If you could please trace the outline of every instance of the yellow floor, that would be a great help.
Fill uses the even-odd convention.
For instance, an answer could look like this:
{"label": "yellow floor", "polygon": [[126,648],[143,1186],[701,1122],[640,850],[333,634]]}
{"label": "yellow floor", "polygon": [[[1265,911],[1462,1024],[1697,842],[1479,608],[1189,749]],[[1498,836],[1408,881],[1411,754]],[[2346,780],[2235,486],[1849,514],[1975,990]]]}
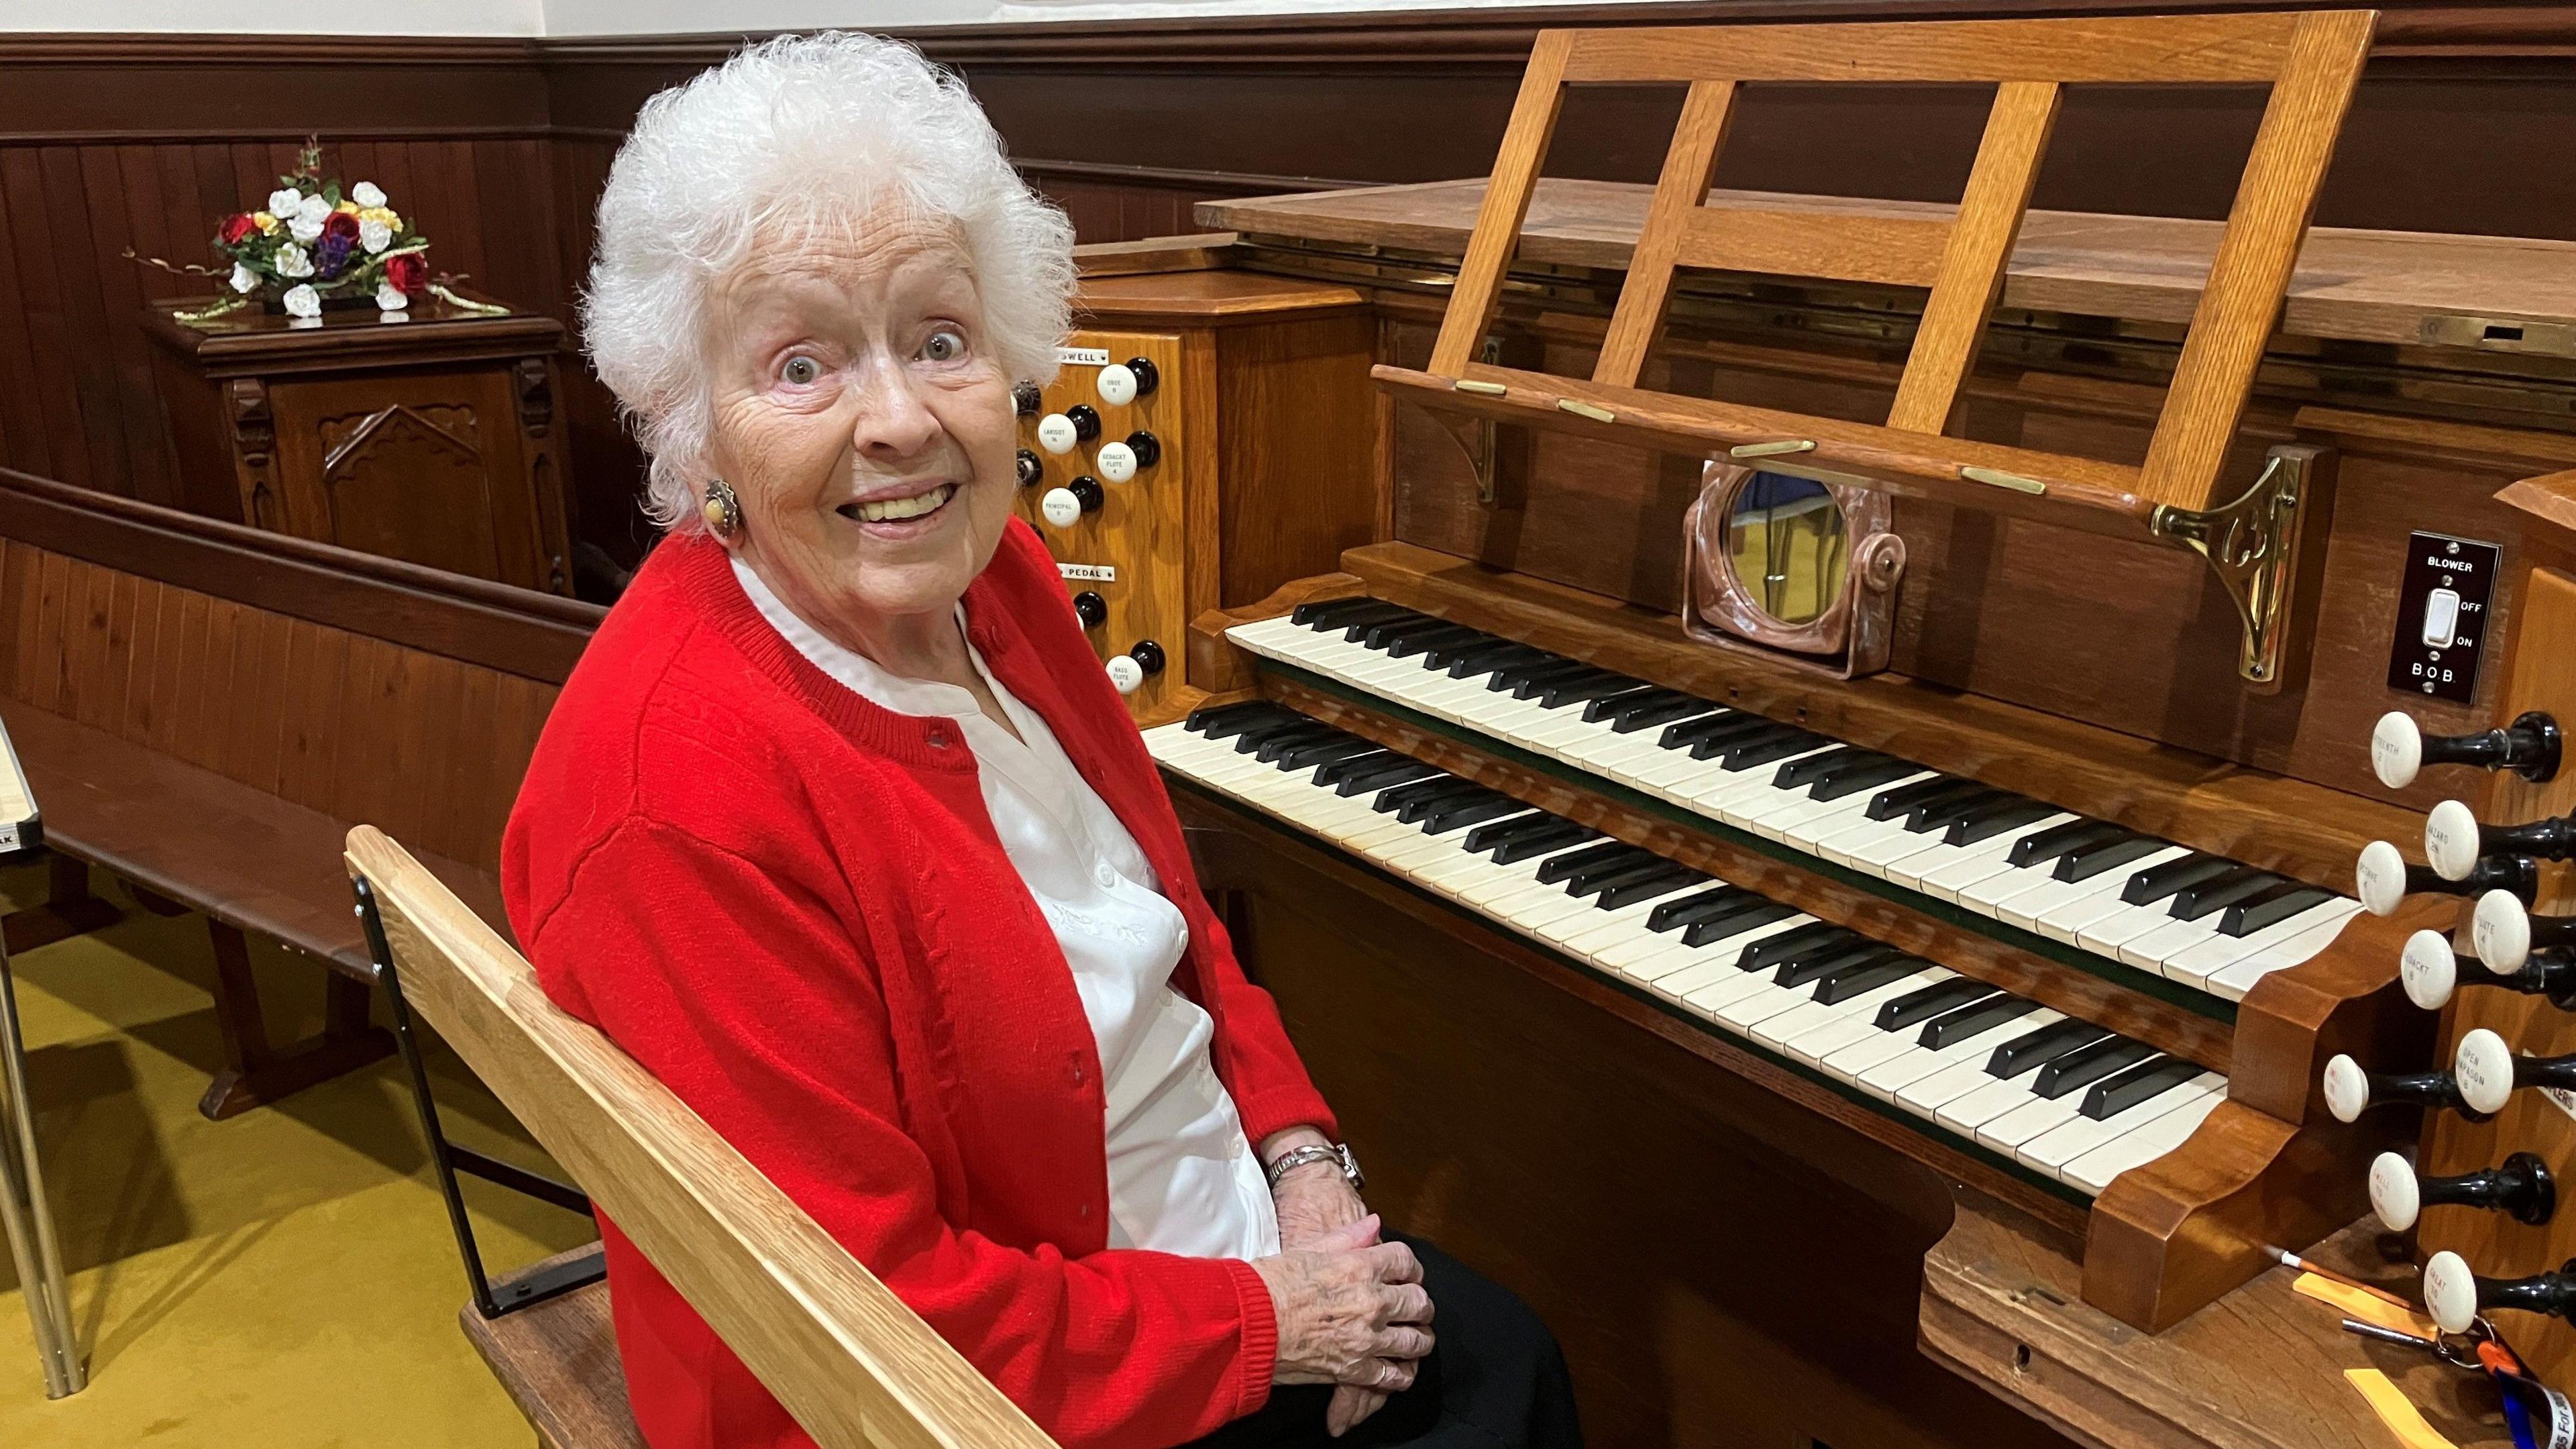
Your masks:
{"label": "yellow floor", "polygon": [[[220,1124],[194,1111],[219,1054],[210,994],[212,961],[202,918],[150,916],[102,876],[95,887],[128,910],[115,927],[24,954],[13,963],[29,1043],[43,1164],[63,1239],[70,1295],[92,1384],[70,1399],[46,1401],[24,1305],[5,1253],[0,1268],[0,1446],[321,1449],[325,1446],[523,1446],[533,1437],[456,1327],[465,1281],[396,1058]],[[586,1219],[470,1180],[466,1188],[488,1265],[505,1270],[595,1237]],[[450,1138],[533,1167],[544,1163],[503,1109],[442,1052],[432,1059]],[[321,968],[262,942],[254,955],[278,1042],[319,1022]],[[0,900],[16,906],[42,899],[42,868],[0,872]]]}

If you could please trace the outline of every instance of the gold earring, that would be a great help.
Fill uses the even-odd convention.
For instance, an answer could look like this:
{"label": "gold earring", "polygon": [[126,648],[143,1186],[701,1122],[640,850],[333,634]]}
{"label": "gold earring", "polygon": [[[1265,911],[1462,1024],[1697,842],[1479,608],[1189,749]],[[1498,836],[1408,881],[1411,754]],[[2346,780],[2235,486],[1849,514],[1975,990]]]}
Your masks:
{"label": "gold earring", "polygon": [[701,515],[712,532],[720,538],[731,538],[741,526],[742,514],[738,498],[728,484],[720,478],[712,478],[707,482]]}

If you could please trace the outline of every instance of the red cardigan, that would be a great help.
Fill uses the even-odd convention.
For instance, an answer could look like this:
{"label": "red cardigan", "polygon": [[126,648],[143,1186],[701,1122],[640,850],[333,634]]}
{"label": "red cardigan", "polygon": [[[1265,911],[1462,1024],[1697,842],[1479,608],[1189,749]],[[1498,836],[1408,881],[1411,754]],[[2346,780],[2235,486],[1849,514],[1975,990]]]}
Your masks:
{"label": "red cardigan", "polygon": [[[869,703],[814,668],[758,615],[712,540],[663,543],[601,626],[553,709],[507,829],[502,870],[509,917],[550,997],[635,1056],[1064,1445],[1163,1446],[1197,1437],[1264,1404],[1274,1366],[1275,1324],[1264,1284],[1247,1263],[1105,1249],[1109,1210],[1099,1058],[1070,970],[989,823],[971,753],[952,722],[903,716]],[[1333,1128],[1265,993],[1247,982],[1197,886],[1179,826],[1146,749],[1077,625],[1048,553],[1017,521],[964,599],[970,637],[995,676],[1048,721],[1070,758],[1132,833],[1187,921],[1190,949],[1174,979],[1215,1019],[1213,1058],[1253,1142],[1298,1123]],[[618,1342],[638,1423],[656,1449],[811,1444],[777,1402],[624,1237],[603,1219]]]}

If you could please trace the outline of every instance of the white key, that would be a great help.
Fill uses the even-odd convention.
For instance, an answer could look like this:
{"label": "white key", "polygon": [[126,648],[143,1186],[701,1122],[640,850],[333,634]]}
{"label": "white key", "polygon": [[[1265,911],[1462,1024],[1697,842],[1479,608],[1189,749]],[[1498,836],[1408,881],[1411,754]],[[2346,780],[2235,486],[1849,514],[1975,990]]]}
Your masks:
{"label": "white key", "polygon": [[[1815,800],[1804,786],[1792,793],[1794,798],[1762,813],[1748,816],[1748,829],[1772,839],[1803,846],[1815,839],[1820,829],[1833,828],[1824,823],[1864,819],[1871,791],[1861,791],[1832,800]],[[1931,772],[1923,771],[1894,780],[1886,788],[1892,788],[1930,777]]]}
{"label": "white key", "polygon": [[[1879,1032],[1874,1023],[1878,1009],[1891,999],[1950,980],[1957,974],[1943,967],[1931,966],[1883,991],[1868,993],[1872,1000],[1864,1010],[1848,1014],[1789,1038],[1784,1046],[1790,1055],[1809,1064],[1821,1067],[1826,1059],[1848,1047],[1872,1038],[1902,1034]],[[1858,1005],[1862,998],[1854,998],[1852,1005]]]}
{"label": "white key", "polygon": [[2179,1147],[2226,1098],[2224,1093],[2213,1093],[2166,1114],[2103,1147],[2072,1160],[2058,1174],[2069,1185],[2099,1196],[2120,1174],[2154,1160]]}
{"label": "white key", "polygon": [[2034,1138],[2016,1150],[2016,1157],[2025,1165],[2052,1176],[2061,1176],[2068,1164],[2154,1122],[2166,1114],[2224,1090],[2226,1078],[2216,1073],[2204,1073],[2144,1101],[2135,1104],[2111,1118],[2098,1120],[2080,1115]]}
{"label": "white key", "polygon": [[1820,1053],[1797,1053],[1791,1049],[1795,1041],[1827,1028],[1857,1023],[1866,1027],[1882,1003],[1940,978],[1924,979],[1943,968],[1926,967],[1847,999],[1829,1004],[1813,999],[1814,987],[1802,988],[1810,999],[1794,1010],[1761,1023],[1754,1032],[1757,1039],[1790,1055],[1802,1055],[1812,1063]]}
{"label": "white key", "polygon": [[1885,872],[1888,879],[1946,899],[1958,901],[1961,889],[2011,869],[2006,862],[2013,846],[2022,838],[2077,819],[2073,814],[2059,812],[1970,845],[1957,847],[1938,845],[1927,860],[1919,854],[1890,864]]}
{"label": "white key", "polygon": [[2028,930],[2038,931],[2041,916],[2086,900],[2116,899],[2134,869],[2150,867],[2190,853],[2182,847],[2167,847],[2140,858],[2130,866],[2105,870],[2084,881],[2058,881],[2051,875],[2040,884],[1996,902],[1995,918]]}
{"label": "white key", "polygon": [[2040,1066],[2035,1064],[2004,1080],[1986,1073],[1984,1061],[1949,1068],[1918,1086],[1925,1088],[1912,1101],[1929,1102],[1933,1120],[1964,1138],[1972,1139],[1978,1127],[2037,1099],[2033,1092]]}
{"label": "white key", "polygon": [[[2358,901],[2339,900],[2316,907],[2317,912],[2333,911],[2330,916],[2209,976],[2206,989],[2230,1001],[2240,1001],[2265,974],[2302,964],[2332,945],[2360,909]],[[2308,912],[2289,923],[2306,920]]]}
{"label": "white key", "polygon": [[1960,1062],[1985,1059],[1996,1045],[2022,1033],[2063,1018],[2061,1014],[2045,1008],[2035,1008],[2008,1021],[1995,1024],[1969,1038],[1936,1050],[1919,1046],[1921,1025],[1893,1035],[1902,1036],[1910,1050],[1882,1061],[1856,1076],[1856,1085],[1892,1103],[1898,1089]]}

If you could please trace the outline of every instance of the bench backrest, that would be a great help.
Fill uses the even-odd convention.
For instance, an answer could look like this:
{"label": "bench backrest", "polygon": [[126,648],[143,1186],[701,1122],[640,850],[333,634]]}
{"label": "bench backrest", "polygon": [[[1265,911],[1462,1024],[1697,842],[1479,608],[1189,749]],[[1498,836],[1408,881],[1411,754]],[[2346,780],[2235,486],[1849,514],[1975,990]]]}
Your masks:
{"label": "bench backrest", "polygon": [[596,607],[206,519],[0,469],[0,694],[178,758],[346,822],[371,821],[441,856],[496,870],[501,829],[557,690],[603,611]]}
{"label": "bench backrest", "polygon": [[392,839],[362,825],[348,836],[348,869],[366,882],[382,915],[403,995],[725,1340],[823,1449],[1047,1449],[1053,1441],[876,1278],[656,1079],[594,1029],[559,1010],[544,996],[528,963]]}

